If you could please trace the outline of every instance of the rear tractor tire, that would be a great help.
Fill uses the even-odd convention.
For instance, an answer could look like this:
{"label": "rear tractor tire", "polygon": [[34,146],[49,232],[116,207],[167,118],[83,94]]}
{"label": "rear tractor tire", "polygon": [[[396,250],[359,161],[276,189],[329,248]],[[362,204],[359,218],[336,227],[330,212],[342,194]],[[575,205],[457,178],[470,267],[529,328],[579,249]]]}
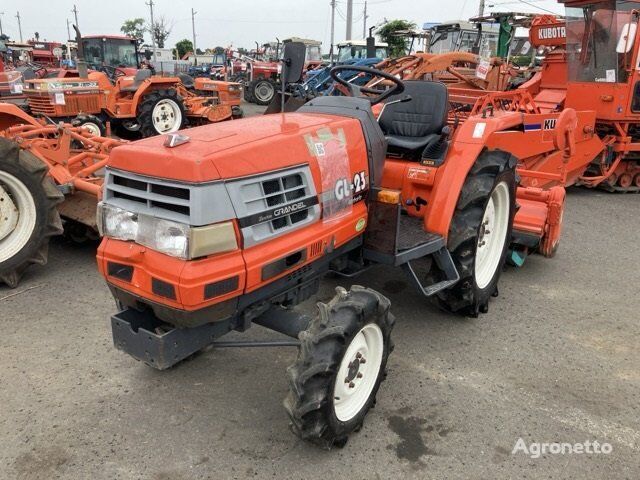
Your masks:
{"label": "rear tractor tire", "polygon": [[448,247],[461,279],[453,286],[436,294],[435,300],[440,307],[448,311],[476,318],[479,313],[487,313],[489,300],[498,293],[497,285],[506,259],[510,241],[515,213],[516,177],[515,169],[517,162],[516,158],[504,151],[495,150],[482,153],[472,167],[464,183],[449,230]]}
{"label": "rear tractor tire", "polygon": [[17,286],[24,271],[32,264],[44,265],[47,261],[49,238],[61,234],[63,229],[56,205],[63,201],[64,197],[47,173],[48,169],[42,162],[29,152],[19,148],[17,144],[6,139],[0,138],[0,284],[4,283],[13,289]]}
{"label": "rear tractor tire", "polygon": [[106,136],[106,127],[103,121],[99,118],[93,115],[78,115],[71,122],[73,126],[78,127],[83,127],[87,130],[94,136]]}
{"label": "rear tractor tire", "polygon": [[276,85],[273,80],[265,78],[260,78],[249,83],[247,88],[250,90],[252,99],[251,101],[260,106],[265,106],[270,104],[276,93]]}
{"label": "rear tractor tire", "polygon": [[293,433],[299,437],[328,449],[345,445],[349,435],[361,428],[368,410],[375,405],[377,391],[386,374],[387,359],[393,348],[390,334],[395,322],[393,315],[389,311],[390,301],[375,291],[354,285],[349,292],[340,287],[336,288],[337,294],[328,304],[318,303],[319,314],[299,336],[301,343],[295,363],[288,369],[290,392],[284,402]]}
{"label": "rear tractor tire", "polygon": [[178,95],[174,88],[173,89],[157,90],[145,95],[138,108],[137,123],[142,137],[149,137],[161,134],[173,133],[179,130],[186,122],[186,116],[183,101]]}

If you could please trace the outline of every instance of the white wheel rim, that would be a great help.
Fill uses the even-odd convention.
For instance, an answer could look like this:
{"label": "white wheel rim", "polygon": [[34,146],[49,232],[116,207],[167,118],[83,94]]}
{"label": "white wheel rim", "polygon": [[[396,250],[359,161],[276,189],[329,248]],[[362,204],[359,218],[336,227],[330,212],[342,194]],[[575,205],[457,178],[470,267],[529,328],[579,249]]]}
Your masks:
{"label": "white wheel rim", "polygon": [[4,205],[0,209],[0,263],[13,257],[27,244],[36,225],[36,207],[32,196],[28,189],[22,182],[12,175],[0,170],[0,203]]}
{"label": "white wheel rim", "polygon": [[90,122],[86,122],[88,123],[84,123],[80,126],[86,129],[94,136],[101,136],[101,132],[100,128],[97,124]]}
{"label": "white wheel rim", "polygon": [[179,130],[182,120],[182,113],[177,103],[170,99],[162,99],[154,107],[152,113],[152,120],[154,128],[159,134],[166,133],[171,133]]}
{"label": "white wheel rim", "polygon": [[260,82],[257,86],[255,90],[255,95],[260,101],[264,101],[269,100],[273,96],[274,92],[274,88],[271,83],[267,82]]}
{"label": "white wheel rim", "polygon": [[363,327],[355,336],[349,345],[340,365],[334,387],[334,411],[338,420],[346,422],[352,419],[360,412],[367,402],[376,383],[379,374],[383,356],[384,342],[382,331],[377,324],[372,323]]}
{"label": "white wheel rim", "polygon": [[508,231],[510,204],[510,191],[507,183],[503,180],[494,189],[485,209],[476,248],[475,267],[475,277],[477,286],[481,289],[485,288],[491,282],[498,267]]}

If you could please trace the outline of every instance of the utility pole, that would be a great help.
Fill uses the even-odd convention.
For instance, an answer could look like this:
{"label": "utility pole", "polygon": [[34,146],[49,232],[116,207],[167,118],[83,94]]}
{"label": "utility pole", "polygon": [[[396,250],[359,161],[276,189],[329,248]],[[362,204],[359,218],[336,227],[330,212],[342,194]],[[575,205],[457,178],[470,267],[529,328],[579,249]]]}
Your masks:
{"label": "utility pole", "polygon": [[367,17],[368,19],[367,10],[367,1],[365,0],[364,4],[363,21],[363,39],[366,39],[367,35]]}
{"label": "utility pole", "polygon": [[479,9],[479,11],[478,16],[481,17],[484,15],[485,5],[485,0],[480,0]]}
{"label": "utility pole", "polygon": [[18,24],[20,40],[21,44],[23,40],[21,26],[21,21],[19,11],[18,11],[16,16]]}
{"label": "utility pole", "polygon": [[68,36],[68,39],[67,44],[70,39],[71,39],[70,30],[70,23],[68,19],[66,19],[66,23]]}
{"label": "utility pole", "polygon": [[197,65],[197,52],[196,43],[195,22],[195,16],[197,12],[192,8],[191,11],[192,23],[192,27],[194,58],[194,65],[198,66]]}
{"label": "utility pole", "polygon": [[149,0],[149,3],[144,3],[150,7],[150,14],[151,24],[150,29],[152,42],[153,58],[154,64],[157,60],[156,51],[156,45],[154,31],[154,29],[153,4],[154,6],[153,0]]}
{"label": "utility pole", "polygon": [[346,26],[346,40],[351,40],[352,38],[352,33],[353,11],[353,0],[347,0]]}
{"label": "utility pole", "polygon": [[3,35],[2,24],[2,15],[4,15],[4,12],[0,12],[0,36]]}
{"label": "utility pole", "polygon": [[76,6],[74,3],[74,7],[72,10],[73,14],[74,12],[75,20],[75,24],[78,28],[79,29],[78,15],[78,11]]}
{"label": "utility pole", "polygon": [[333,63],[334,55],[334,47],[335,25],[335,18],[336,0],[331,0],[331,36],[330,43],[331,41],[330,52],[330,62]]}

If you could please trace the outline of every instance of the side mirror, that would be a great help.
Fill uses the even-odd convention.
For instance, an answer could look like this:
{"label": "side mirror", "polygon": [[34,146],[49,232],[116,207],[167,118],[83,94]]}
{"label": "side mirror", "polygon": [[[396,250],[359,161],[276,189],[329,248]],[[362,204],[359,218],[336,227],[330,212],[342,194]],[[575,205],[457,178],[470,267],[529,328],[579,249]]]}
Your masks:
{"label": "side mirror", "polygon": [[617,45],[616,52],[620,54],[627,53],[630,51],[634,43],[637,29],[637,23],[627,23],[623,25]]}
{"label": "side mirror", "polygon": [[283,54],[283,76],[282,80],[284,84],[291,83],[297,83],[301,80],[305,62],[306,52],[306,46],[301,42],[289,42],[285,44]]}

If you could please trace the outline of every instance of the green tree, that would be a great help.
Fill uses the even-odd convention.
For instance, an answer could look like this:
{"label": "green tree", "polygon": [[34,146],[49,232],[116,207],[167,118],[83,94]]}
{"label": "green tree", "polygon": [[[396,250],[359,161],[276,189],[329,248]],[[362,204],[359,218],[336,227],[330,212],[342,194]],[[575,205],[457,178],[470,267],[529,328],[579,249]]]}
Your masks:
{"label": "green tree", "polygon": [[407,46],[405,38],[396,34],[396,32],[406,30],[412,30],[416,28],[416,24],[410,21],[397,19],[389,21],[376,30],[376,34],[380,36],[381,40],[389,45],[390,53],[391,58],[405,55]]}
{"label": "green tree", "polygon": [[180,59],[187,53],[193,51],[193,44],[190,40],[186,39],[183,39],[176,43],[177,58]]}
{"label": "green tree", "polygon": [[144,34],[146,31],[145,22],[143,18],[133,18],[135,19],[126,20],[121,27],[121,32],[130,37],[137,39],[139,43],[143,43],[144,39]]}

